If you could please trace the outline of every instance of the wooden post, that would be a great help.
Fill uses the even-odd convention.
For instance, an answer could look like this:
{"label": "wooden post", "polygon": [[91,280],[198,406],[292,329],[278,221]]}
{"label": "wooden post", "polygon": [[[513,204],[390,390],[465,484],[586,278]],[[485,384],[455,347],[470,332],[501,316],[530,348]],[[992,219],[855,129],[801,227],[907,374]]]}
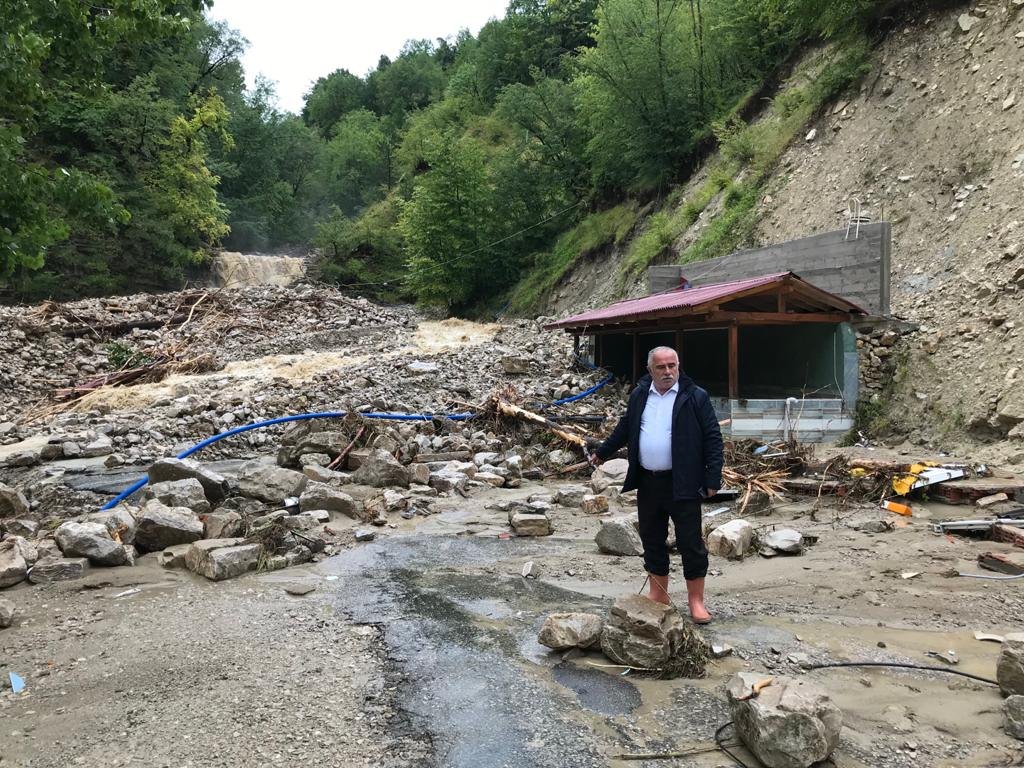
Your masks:
{"label": "wooden post", "polygon": [[739,377],[738,360],[738,325],[734,324],[729,326],[728,349],[729,399],[734,400],[739,398],[738,391],[738,381]]}
{"label": "wooden post", "polygon": [[683,369],[684,365],[683,354],[683,333],[682,329],[677,329],[675,332],[675,347],[679,360],[680,369]]}
{"label": "wooden post", "polygon": [[603,355],[604,339],[603,334],[595,334],[594,339],[594,352],[595,358],[594,362],[597,367],[603,367],[604,363]]}
{"label": "wooden post", "polygon": [[641,375],[640,356],[639,333],[632,333],[633,353],[633,370],[632,383],[636,383],[639,379]]}

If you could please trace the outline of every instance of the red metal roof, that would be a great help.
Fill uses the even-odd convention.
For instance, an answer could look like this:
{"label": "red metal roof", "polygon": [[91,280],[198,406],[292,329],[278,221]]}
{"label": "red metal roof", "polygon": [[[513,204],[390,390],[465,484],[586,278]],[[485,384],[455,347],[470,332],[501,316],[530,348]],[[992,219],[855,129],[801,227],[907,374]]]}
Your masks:
{"label": "red metal roof", "polygon": [[[691,309],[712,302],[720,301],[738,293],[774,283],[780,283],[789,278],[808,284],[792,272],[784,272],[723,283],[687,288],[678,288],[640,298],[622,300],[603,308],[587,311],[544,326],[549,329],[590,325],[608,325],[639,319],[647,315],[672,309]],[[865,311],[840,297],[815,288],[834,301],[837,308],[864,315]]]}

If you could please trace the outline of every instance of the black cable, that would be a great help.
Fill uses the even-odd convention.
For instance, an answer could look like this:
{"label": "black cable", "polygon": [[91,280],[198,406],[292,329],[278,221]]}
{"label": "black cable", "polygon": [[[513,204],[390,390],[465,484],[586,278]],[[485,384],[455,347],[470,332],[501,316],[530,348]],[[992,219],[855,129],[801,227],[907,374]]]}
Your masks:
{"label": "black cable", "polygon": [[722,742],[721,738],[724,731],[729,727],[734,725],[733,721],[728,721],[717,729],[714,735],[714,739],[717,747],[737,764],[743,768],[752,768],[737,756]]}
{"label": "black cable", "polygon": [[840,667],[890,667],[912,669],[939,672],[957,675],[993,685],[998,685],[997,681],[946,667],[932,666],[893,662],[835,662],[806,665],[804,669],[809,670]]}

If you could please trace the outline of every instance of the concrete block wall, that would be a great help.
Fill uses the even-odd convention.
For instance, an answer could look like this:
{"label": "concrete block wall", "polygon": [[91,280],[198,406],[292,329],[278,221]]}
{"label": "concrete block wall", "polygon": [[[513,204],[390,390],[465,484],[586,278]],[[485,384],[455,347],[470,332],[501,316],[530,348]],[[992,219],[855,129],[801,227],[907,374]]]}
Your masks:
{"label": "concrete block wall", "polygon": [[857,238],[852,228],[848,240],[845,229],[825,233],[756,249],[741,251],[719,258],[687,264],[649,267],[648,274],[650,292],[654,293],[677,286],[683,276],[695,285],[707,285],[787,271],[792,271],[815,286],[853,302],[874,315],[889,315],[890,305],[891,226],[888,221],[861,225]]}

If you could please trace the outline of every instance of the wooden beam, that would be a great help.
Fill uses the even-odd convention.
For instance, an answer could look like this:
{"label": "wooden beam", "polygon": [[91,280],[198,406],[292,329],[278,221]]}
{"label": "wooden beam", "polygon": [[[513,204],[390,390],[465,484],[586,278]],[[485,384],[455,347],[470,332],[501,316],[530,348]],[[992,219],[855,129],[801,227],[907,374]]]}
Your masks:
{"label": "wooden beam", "polygon": [[675,340],[674,344],[679,360],[680,369],[682,369],[684,365],[684,347],[683,343],[684,341],[682,329],[675,329]]}
{"label": "wooden beam", "polygon": [[598,367],[604,367],[604,349],[603,334],[601,335],[595,334],[595,365]]}
{"label": "wooden beam", "polygon": [[743,324],[786,324],[809,323],[840,323],[850,321],[850,315],[842,313],[808,312],[804,313],[790,312],[731,312],[723,311],[707,316],[707,322],[733,322]]}
{"label": "wooden beam", "polygon": [[633,371],[632,382],[634,383],[638,381],[640,377],[640,361],[639,338],[639,334],[635,332],[631,334],[632,338],[633,362]]}
{"label": "wooden beam", "polygon": [[738,365],[738,326],[734,324],[729,327],[728,342],[728,359],[729,397],[731,400],[738,399],[738,376],[739,372]]}
{"label": "wooden beam", "polygon": [[779,291],[776,297],[777,299],[777,313],[781,314],[786,312],[786,307],[787,291]]}

